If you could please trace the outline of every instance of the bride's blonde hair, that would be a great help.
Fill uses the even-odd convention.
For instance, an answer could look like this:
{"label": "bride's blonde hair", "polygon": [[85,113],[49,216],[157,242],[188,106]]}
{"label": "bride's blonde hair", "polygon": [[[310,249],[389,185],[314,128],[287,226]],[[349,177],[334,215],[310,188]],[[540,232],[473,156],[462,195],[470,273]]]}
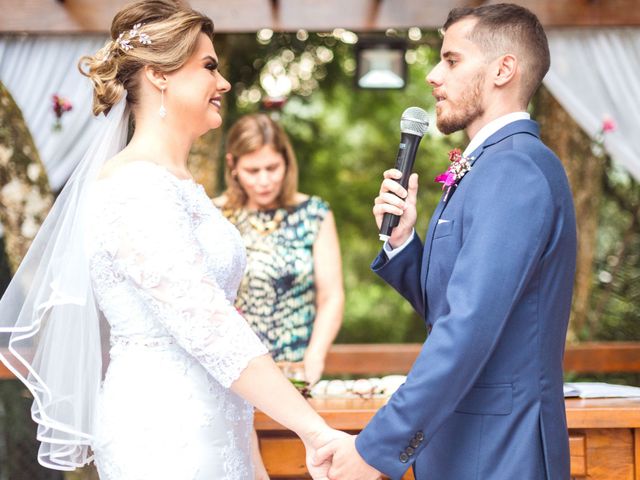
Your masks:
{"label": "bride's blonde hair", "polygon": [[214,28],[213,21],[206,16],[190,8],[187,3],[179,0],[140,0],[124,7],[114,16],[110,31],[111,40],[93,56],[82,56],[78,65],[80,72],[91,80],[94,86],[93,97],[93,114],[108,113],[112,106],[116,104],[126,89],[128,103],[132,106],[137,105],[139,92],[139,79],[138,72],[147,65],[160,72],[170,73],[183,66],[195,50],[199,34],[203,33],[213,40]]}

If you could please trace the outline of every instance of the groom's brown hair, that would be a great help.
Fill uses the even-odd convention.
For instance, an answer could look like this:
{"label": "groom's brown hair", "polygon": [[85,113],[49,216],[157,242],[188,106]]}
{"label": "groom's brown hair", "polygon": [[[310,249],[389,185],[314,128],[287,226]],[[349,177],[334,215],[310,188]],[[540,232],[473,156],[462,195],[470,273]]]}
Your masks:
{"label": "groom's brown hair", "polygon": [[468,39],[480,47],[488,61],[508,53],[514,54],[523,68],[521,88],[521,98],[525,103],[529,101],[541,83],[550,66],[550,54],[546,35],[542,26],[535,14],[523,7],[513,4],[502,3],[477,7],[461,7],[451,10],[442,30],[446,31],[450,26],[459,21],[467,18],[476,19],[477,21]]}

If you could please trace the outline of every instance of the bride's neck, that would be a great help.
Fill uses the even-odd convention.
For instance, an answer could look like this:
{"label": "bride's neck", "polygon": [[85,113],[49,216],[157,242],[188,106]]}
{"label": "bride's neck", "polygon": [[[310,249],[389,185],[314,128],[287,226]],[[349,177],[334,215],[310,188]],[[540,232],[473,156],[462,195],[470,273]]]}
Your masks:
{"label": "bride's neck", "polygon": [[136,126],[134,134],[131,140],[127,146],[127,150],[138,155],[144,159],[160,164],[174,171],[188,173],[187,162],[193,140],[183,131],[179,128],[173,128],[168,123],[158,122],[151,124],[147,122],[142,122]]}

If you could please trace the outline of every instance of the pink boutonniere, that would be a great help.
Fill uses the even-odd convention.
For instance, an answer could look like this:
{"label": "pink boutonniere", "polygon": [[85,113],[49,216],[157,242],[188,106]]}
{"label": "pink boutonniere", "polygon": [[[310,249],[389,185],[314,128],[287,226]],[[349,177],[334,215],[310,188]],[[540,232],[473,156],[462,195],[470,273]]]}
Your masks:
{"label": "pink boutonniere", "polygon": [[470,162],[473,158],[464,157],[461,152],[461,150],[456,148],[449,152],[449,159],[451,163],[445,172],[435,177],[434,181],[443,184],[442,189],[447,191],[443,201],[446,201],[452,187],[457,186],[459,182],[471,168]]}

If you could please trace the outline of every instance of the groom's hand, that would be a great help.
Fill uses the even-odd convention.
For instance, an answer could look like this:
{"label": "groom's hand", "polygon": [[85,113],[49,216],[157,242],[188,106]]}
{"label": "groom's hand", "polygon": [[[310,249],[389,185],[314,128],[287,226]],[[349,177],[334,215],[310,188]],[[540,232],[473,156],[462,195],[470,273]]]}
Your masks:
{"label": "groom's hand", "polygon": [[400,216],[399,224],[393,230],[388,242],[392,248],[396,248],[403,244],[411,235],[417,218],[416,203],[418,187],[418,175],[414,173],[409,177],[408,189],[404,189],[396,180],[400,179],[402,175],[400,171],[396,169],[391,169],[384,172],[384,179],[380,188],[379,195],[375,198],[373,210],[377,225],[379,230],[382,223],[383,217],[385,213],[391,213]]}
{"label": "groom's hand", "polygon": [[317,450],[314,461],[316,463],[325,465],[328,460],[331,460],[331,466],[328,473],[328,480],[376,480],[380,478],[382,474],[374,468],[367,464],[358,453],[355,444],[356,435],[347,435],[331,442],[327,445]]}
{"label": "groom's hand", "polygon": [[313,480],[329,480],[329,469],[331,466],[331,457],[329,456],[322,460],[318,461],[318,451],[323,447],[329,444],[333,441],[337,439],[350,436],[347,433],[328,428],[307,439],[302,439],[306,449],[306,461],[308,470]]}

